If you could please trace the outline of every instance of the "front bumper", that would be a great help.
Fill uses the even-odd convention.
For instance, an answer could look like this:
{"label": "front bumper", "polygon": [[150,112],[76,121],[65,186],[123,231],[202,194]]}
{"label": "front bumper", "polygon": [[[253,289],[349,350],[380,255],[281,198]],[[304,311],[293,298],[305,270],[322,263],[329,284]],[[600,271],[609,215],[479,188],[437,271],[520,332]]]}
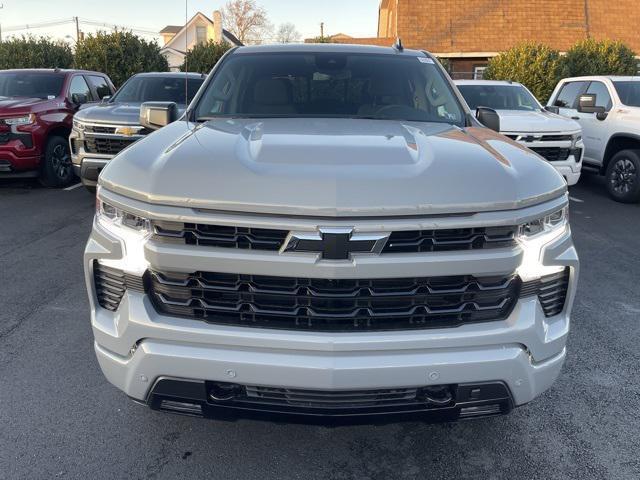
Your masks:
{"label": "front bumper", "polygon": [[[195,381],[230,382],[241,385],[305,389],[327,392],[503,382],[509,393],[508,404],[516,406],[527,403],[550,387],[560,373],[566,354],[565,348],[578,272],[578,259],[569,230],[544,248],[541,263],[546,266],[563,266],[571,268],[569,290],[564,310],[556,316],[546,318],[537,297],[521,298],[506,320],[439,329],[411,331],[331,333],[275,330],[214,325],[195,320],[159,315],[145,293],[127,290],[116,313],[98,306],[93,276],[93,262],[108,259],[116,261],[124,256],[124,244],[95,224],[85,252],[85,266],[96,352],[100,366],[108,380],[135,400],[154,405],[153,387],[162,378]],[[515,271],[524,260],[520,247],[474,252],[450,252],[382,257],[366,257],[340,266],[299,256],[285,258],[277,253],[238,252],[227,249],[156,244],[149,240],[144,249],[144,258],[155,268],[171,271],[199,270],[242,273],[292,275],[310,278],[389,278],[416,275],[493,274]],[[533,207],[511,215],[537,216],[541,209],[558,208],[556,201],[553,206]],[[220,411],[206,402],[206,411]],[[506,217],[505,222],[517,221]]]}
{"label": "front bumper", "polygon": [[34,142],[32,132],[15,132],[13,131],[0,134],[1,139],[0,146],[0,178],[7,177],[37,177],[41,163],[42,153],[39,148]]}

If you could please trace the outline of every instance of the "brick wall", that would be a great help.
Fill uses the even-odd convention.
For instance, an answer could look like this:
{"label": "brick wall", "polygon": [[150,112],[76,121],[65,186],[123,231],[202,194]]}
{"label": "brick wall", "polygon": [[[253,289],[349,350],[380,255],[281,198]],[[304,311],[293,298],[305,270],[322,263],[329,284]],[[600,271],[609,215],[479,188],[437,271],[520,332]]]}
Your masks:
{"label": "brick wall", "polygon": [[587,32],[596,39],[607,38],[624,41],[640,55],[640,0],[501,0],[394,0],[381,2],[380,16],[394,20],[385,32],[379,23],[379,31],[386,34],[386,38],[364,39],[350,39],[352,43],[380,45],[391,45],[396,35],[400,36],[406,47],[424,49],[437,53],[500,52],[524,41],[541,42],[561,51],[565,51],[578,40],[587,37]]}

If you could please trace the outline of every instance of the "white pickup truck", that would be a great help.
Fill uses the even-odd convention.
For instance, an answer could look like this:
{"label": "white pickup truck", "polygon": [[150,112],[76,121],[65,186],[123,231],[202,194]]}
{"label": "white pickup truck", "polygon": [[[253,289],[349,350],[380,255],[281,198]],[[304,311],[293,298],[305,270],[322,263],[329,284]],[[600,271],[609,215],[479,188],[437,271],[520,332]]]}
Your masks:
{"label": "white pickup truck", "polygon": [[500,133],[508,137],[535,152],[552,165],[565,179],[570,187],[579,181],[581,173],[583,152],[582,133],[578,123],[557,114],[557,109],[552,108],[553,112],[545,109],[525,86],[517,82],[484,80],[460,80],[455,82],[470,108],[474,112],[479,106],[494,109],[500,118]]}
{"label": "white pickup truck", "polygon": [[592,76],[587,77],[566,78],[560,81],[549,100],[548,108],[557,108],[560,114],[576,120],[582,127],[585,150],[584,159],[584,168],[606,175],[608,191],[612,198],[619,202],[630,203],[640,201],[640,77]]}

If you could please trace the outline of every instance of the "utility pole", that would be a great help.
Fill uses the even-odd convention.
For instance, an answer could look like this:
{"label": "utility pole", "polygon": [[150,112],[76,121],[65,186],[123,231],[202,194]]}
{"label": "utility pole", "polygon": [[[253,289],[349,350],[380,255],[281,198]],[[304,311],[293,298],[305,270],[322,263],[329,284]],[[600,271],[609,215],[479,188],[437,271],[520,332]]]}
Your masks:
{"label": "utility pole", "polygon": [[[1,23],[0,26],[0,44],[2,41],[2,34]],[[3,5],[4,4],[0,3],[0,9],[3,9]]]}
{"label": "utility pole", "polygon": [[79,18],[76,16],[74,19],[76,27],[76,43],[79,43],[81,39],[80,36]]}
{"label": "utility pole", "polygon": [[323,38],[324,40],[324,22],[321,22],[320,24],[321,34],[320,36],[322,40]]}
{"label": "utility pole", "polygon": [[585,25],[585,29],[586,37],[589,38],[591,37],[590,26],[589,2],[589,0],[584,0],[584,7]]}

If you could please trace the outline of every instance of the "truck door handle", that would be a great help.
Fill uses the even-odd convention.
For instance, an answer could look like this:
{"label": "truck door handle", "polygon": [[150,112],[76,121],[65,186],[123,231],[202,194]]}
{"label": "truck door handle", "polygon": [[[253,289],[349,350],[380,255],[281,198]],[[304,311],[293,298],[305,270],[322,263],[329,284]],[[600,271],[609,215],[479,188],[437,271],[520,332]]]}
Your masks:
{"label": "truck door handle", "polygon": [[574,116],[572,117],[571,118],[571,119],[576,120],[580,120],[580,117]]}

